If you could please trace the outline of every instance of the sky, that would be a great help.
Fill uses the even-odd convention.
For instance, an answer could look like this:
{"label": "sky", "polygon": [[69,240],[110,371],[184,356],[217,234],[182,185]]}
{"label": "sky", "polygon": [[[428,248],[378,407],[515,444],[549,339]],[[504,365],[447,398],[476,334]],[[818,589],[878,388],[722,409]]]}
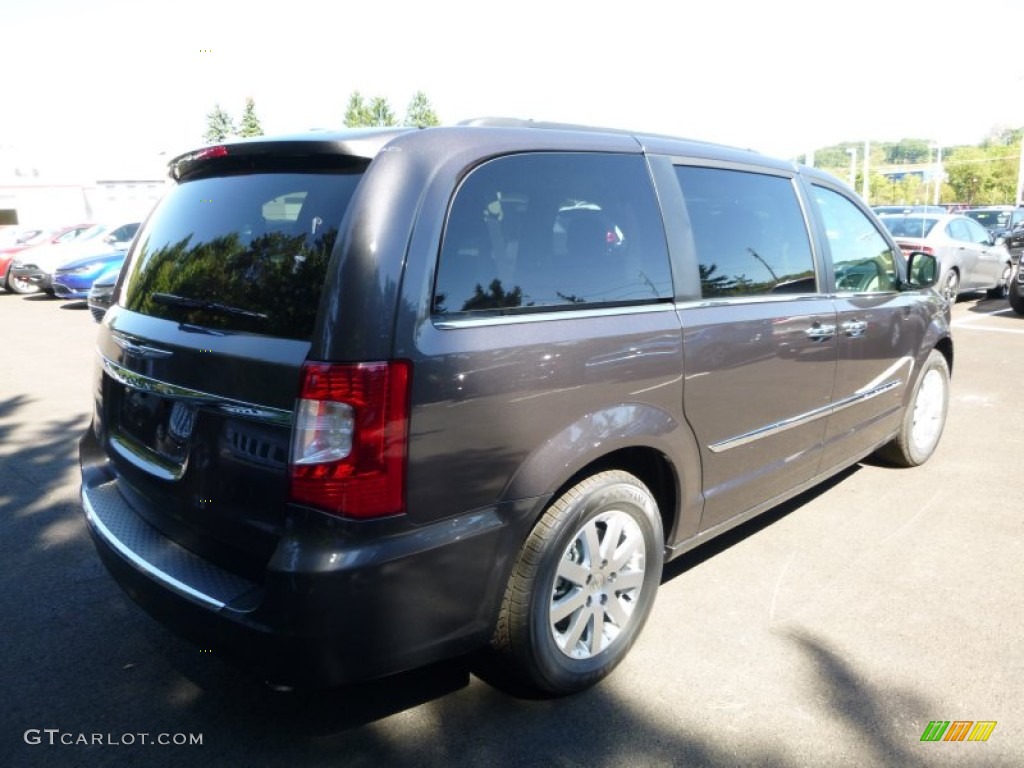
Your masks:
{"label": "sky", "polygon": [[341,126],[350,93],[386,97],[399,116],[416,90],[425,92],[444,124],[479,116],[510,116],[650,131],[745,147],[786,158],[844,141],[924,139],[944,145],[979,142],[995,127],[1024,126],[1024,57],[1015,42],[1024,26],[1024,1],[994,0],[954,13],[952,4],[911,0],[862,0],[856,3],[728,0],[688,3],[669,0],[531,0],[350,3],[343,0],[234,1],[0,0],[0,150],[48,167],[92,167],[126,158],[172,155],[201,145],[207,115],[218,103],[238,120],[249,96],[267,134]]}

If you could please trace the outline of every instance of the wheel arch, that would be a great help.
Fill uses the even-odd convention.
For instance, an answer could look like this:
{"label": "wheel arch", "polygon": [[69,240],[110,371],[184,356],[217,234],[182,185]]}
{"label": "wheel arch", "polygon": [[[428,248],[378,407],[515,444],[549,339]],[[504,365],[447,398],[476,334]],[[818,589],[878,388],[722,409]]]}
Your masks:
{"label": "wheel arch", "polygon": [[[651,404],[622,404],[592,413],[563,428],[527,457],[505,487],[501,497],[506,500],[529,498],[555,499],[584,478],[609,469],[621,469],[634,475],[648,486],[657,501],[667,545],[698,526],[702,505],[700,486],[700,459],[696,442],[688,426],[669,413]],[[530,523],[531,528],[546,508],[545,504],[538,506]]]}

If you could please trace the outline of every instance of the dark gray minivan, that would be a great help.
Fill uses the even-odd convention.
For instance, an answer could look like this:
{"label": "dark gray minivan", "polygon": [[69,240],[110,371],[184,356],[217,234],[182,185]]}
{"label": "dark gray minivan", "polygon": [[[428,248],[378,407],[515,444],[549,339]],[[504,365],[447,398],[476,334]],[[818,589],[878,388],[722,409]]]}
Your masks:
{"label": "dark gray minivan", "polygon": [[552,694],[581,690],[607,675],[629,650],[650,612],[665,562],[875,452],[908,467],[929,459],[944,428],[953,355],[948,305],[933,289],[936,262],[927,254],[904,255],[859,198],[831,175],[718,145],[616,131],[485,119],[453,127],[320,133],[209,146],[171,161],[174,186],[140,230],[99,333],[92,426],[81,442],[82,500],[101,559],[130,596],[167,625],[280,685],[327,686],[392,673],[489,646],[530,686]]}

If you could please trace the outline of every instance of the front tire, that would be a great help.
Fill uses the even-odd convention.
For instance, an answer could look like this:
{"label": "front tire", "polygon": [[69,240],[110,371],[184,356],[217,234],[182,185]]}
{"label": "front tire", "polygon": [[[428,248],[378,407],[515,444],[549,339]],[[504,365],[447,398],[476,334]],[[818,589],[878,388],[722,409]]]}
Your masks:
{"label": "front tire", "polygon": [[939,291],[944,298],[951,304],[955,303],[957,299],[959,291],[959,274],[954,270],[950,268],[943,276],[939,284]]}
{"label": "front tire", "polygon": [[945,425],[948,408],[950,375],[947,361],[940,351],[932,349],[916,383],[912,397],[904,412],[899,433],[894,440],[879,450],[879,456],[902,467],[919,466],[928,460],[935,451]]}
{"label": "front tire", "polygon": [[1014,289],[1009,291],[1009,303],[1012,309],[1019,315],[1024,315],[1024,296],[1019,293],[1017,289]]}
{"label": "front tire", "polygon": [[563,695],[588,688],[609,674],[627,654],[650,613],[662,572],[664,541],[661,520],[656,501],[645,485],[631,474],[618,470],[599,473],[573,486],[546,510],[520,551],[507,587],[492,645],[530,686],[547,694]]}

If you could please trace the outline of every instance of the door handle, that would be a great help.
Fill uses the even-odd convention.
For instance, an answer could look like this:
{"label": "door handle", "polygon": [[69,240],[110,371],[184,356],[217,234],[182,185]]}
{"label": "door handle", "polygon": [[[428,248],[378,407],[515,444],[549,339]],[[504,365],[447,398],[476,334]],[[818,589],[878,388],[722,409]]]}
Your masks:
{"label": "door handle", "polygon": [[866,321],[848,321],[843,323],[841,327],[844,335],[856,338],[863,336],[867,329],[868,325]]}
{"label": "door handle", "polygon": [[810,339],[814,341],[820,341],[830,338],[835,335],[836,325],[828,325],[816,323],[812,327],[805,330],[805,335]]}

